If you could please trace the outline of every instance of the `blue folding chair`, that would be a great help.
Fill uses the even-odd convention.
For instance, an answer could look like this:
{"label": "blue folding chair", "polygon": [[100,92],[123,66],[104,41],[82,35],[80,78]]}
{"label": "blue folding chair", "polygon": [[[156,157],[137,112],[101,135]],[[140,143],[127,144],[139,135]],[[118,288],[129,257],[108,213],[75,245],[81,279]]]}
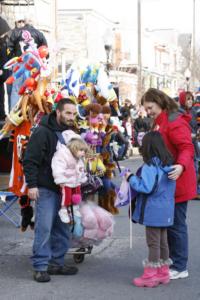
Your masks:
{"label": "blue folding chair", "polygon": [[18,200],[18,196],[17,196],[11,192],[0,191],[0,217],[2,216],[8,220],[18,228],[19,226],[20,228],[21,219],[20,215],[14,211],[14,210],[12,207],[14,203]]}

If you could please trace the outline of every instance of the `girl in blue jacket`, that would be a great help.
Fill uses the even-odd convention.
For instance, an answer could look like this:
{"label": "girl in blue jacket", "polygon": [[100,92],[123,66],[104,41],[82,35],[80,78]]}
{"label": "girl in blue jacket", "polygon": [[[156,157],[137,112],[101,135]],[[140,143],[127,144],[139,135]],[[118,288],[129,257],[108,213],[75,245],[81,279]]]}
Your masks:
{"label": "girl in blue jacket", "polygon": [[169,256],[169,251],[167,239],[167,227],[173,225],[174,211],[174,203],[175,181],[168,179],[168,173],[171,169],[173,159],[166,147],[160,133],[156,131],[152,131],[145,135],[142,141],[141,153],[143,158],[144,163],[140,170],[140,176],[136,176],[130,173],[126,174],[127,181],[130,183],[131,189],[137,192],[135,208],[132,217],[133,221],[146,226],[146,240],[149,252],[148,257],[143,263],[144,265],[144,272],[142,276],[133,280],[133,282],[136,286],[143,287],[153,287],[162,283],[166,284],[170,281],[169,276],[169,266],[171,263]]}

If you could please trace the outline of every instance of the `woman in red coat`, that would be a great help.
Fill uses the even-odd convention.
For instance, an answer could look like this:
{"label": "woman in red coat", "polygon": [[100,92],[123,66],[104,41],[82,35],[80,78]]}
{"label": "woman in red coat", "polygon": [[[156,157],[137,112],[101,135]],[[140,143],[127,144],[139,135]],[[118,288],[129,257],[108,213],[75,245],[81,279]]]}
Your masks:
{"label": "woman in red coat", "polygon": [[170,179],[176,180],[175,206],[174,225],[168,228],[168,237],[170,256],[173,262],[170,273],[170,279],[176,279],[188,277],[187,265],[188,257],[188,237],[186,220],[187,206],[188,200],[193,199],[196,195],[196,178],[194,164],[194,149],[191,137],[191,131],[189,123],[191,119],[190,116],[179,112],[177,104],[167,95],[161,91],[151,88],[143,95],[141,102],[144,106],[149,116],[154,119],[153,129],[159,131],[163,137],[167,147],[174,157],[173,171],[168,174]]}

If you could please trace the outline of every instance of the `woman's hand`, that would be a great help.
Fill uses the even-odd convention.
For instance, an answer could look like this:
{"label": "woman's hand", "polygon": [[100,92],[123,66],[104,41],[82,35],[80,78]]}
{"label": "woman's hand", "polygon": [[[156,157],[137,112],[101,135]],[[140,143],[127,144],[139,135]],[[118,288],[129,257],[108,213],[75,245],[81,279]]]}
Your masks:
{"label": "woman's hand", "polygon": [[178,164],[174,165],[172,167],[173,170],[168,173],[168,178],[173,180],[177,180],[181,175],[184,169],[184,167],[182,165]]}

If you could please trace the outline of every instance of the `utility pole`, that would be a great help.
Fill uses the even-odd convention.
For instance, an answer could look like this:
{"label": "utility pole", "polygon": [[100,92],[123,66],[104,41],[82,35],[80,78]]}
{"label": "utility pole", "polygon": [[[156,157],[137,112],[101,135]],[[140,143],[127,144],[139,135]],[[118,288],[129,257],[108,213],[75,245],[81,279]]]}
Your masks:
{"label": "utility pole", "polygon": [[192,38],[192,69],[191,67],[192,75],[192,87],[194,90],[195,86],[195,73],[197,72],[195,72],[196,56],[196,48],[195,50],[196,43],[195,38],[196,40],[196,31],[195,33],[196,29],[196,0],[193,0],[193,21]]}
{"label": "utility pole", "polygon": [[[54,16],[55,24],[54,22],[55,26],[54,31],[55,39],[55,43],[57,46],[58,40],[58,9],[57,0],[54,0]],[[58,54],[56,49],[55,59],[54,62],[55,62],[54,66],[54,70],[53,74],[54,76],[54,80],[57,76],[58,70]]]}
{"label": "utility pole", "polygon": [[138,105],[139,104],[141,99],[142,89],[142,65],[141,48],[141,0],[138,0],[137,3],[137,15],[138,25],[137,23],[138,31],[138,63],[137,80],[137,97],[136,101]]}

